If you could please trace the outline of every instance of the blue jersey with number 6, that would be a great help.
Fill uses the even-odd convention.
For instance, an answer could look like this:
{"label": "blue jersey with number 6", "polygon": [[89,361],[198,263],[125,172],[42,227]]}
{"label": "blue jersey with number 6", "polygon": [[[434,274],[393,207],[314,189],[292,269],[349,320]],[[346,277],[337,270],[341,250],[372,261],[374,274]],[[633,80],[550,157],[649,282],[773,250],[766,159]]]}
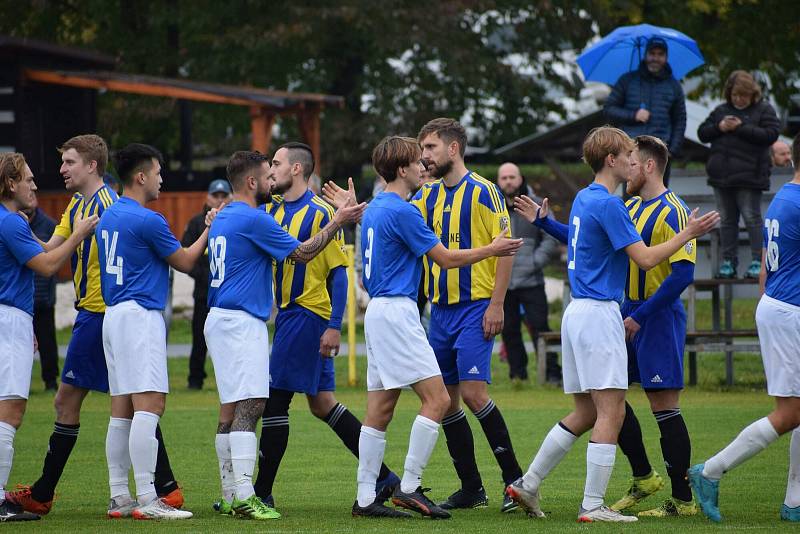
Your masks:
{"label": "blue jersey with number 6", "polygon": [[233,202],[220,211],[209,229],[208,258],[210,265],[210,278],[208,296],[208,306],[231,310],[241,310],[265,321],[269,318],[272,305],[272,273],[273,259],[281,262],[299,246],[299,241],[286,232],[266,211],[253,208],[242,202]]}
{"label": "blue jersey with number 6", "polygon": [[144,207],[130,197],[123,197],[106,209],[95,231],[100,267],[100,277],[103,300],[108,307],[126,301],[134,301],[146,309],[163,310],[166,304],[169,282],[169,268],[165,259],[182,247],[172,233],[164,217],[160,214]]}
{"label": "blue jersey with number 6", "polygon": [[440,242],[434,233],[425,223],[419,210],[393,193],[383,192],[370,202],[362,220],[361,241],[363,264],[363,283],[370,297],[406,296],[416,301],[420,283],[422,268],[421,257]]}
{"label": "blue jersey with number 6", "polygon": [[598,300],[613,300],[622,302],[628,270],[628,257],[624,249],[629,245],[641,240],[621,198],[613,195],[602,185],[594,183],[579,192],[573,203],[569,218],[568,246],[568,274],[573,298],[588,298]]}
{"label": "blue jersey with number 6", "polygon": [[766,281],[765,292],[769,297],[800,307],[800,184],[787,183],[776,194],[767,211],[764,224],[764,237]]}

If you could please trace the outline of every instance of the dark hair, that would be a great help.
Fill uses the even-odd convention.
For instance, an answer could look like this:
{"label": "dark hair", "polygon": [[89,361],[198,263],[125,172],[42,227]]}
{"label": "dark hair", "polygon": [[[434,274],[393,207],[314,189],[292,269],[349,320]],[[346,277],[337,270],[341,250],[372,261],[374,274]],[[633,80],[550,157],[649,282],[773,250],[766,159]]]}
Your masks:
{"label": "dark hair", "polygon": [[458,143],[459,147],[459,153],[463,159],[467,143],[467,136],[465,128],[456,120],[448,118],[437,118],[430,121],[422,127],[418,135],[417,139],[420,143],[428,136],[432,134],[436,134],[448,145],[454,141]]}
{"label": "dark hair", "polygon": [[800,170],[800,132],[794,138],[792,144],[791,150],[792,154],[792,162],[794,169],[796,172]]}
{"label": "dark hair", "polygon": [[253,174],[254,171],[261,167],[264,163],[269,161],[267,156],[257,151],[237,151],[231,157],[227,165],[226,171],[228,180],[234,190],[239,190],[245,177]]}
{"label": "dark hair", "polygon": [[665,171],[667,163],[669,159],[669,151],[665,143],[660,139],[656,137],[648,135],[641,135],[634,138],[637,147],[640,155],[639,160],[643,163],[648,159],[653,159],[659,174],[663,175]]}
{"label": "dark hair", "polygon": [[6,200],[14,198],[14,194],[11,191],[11,184],[19,182],[23,179],[25,170],[26,162],[24,156],[20,153],[8,152],[10,153],[0,153],[0,199]]}
{"label": "dark hair", "polygon": [[151,169],[153,164],[153,158],[161,164],[163,161],[162,154],[157,149],[149,145],[140,143],[131,143],[124,148],[118,151],[114,156],[115,167],[122,183],[128,187],[131,183],[134,175],[147,169]]}
{"label": "dark hair", "polygon": [[285,148],[288,153],[288,161],[290,165],[297,163],[301,164],[303,177],[307,182],[314,170],[315,164],[313,151],[309,145],[298,142],[290,142],[282,145],[277,149]]}
{"label": "dark hair", "polygon": [[92,161],[96,161],[97,174],[102,177],[106,170],[108,162],[108,148],[106,143],[102,137],[94,134],[86,134],[73,137],[64,143],[58,150],[61,154],[70,149],[74,149],[83,159],[85,163]]}
{"label": "dark hair", "polygon": [[397,177],[398,170],[402,167],[406,167],[418,161],[421,155],[421,150],[418,143],[415,139],[409,137],[393,136],[388,136],[383,139],[377,144],[373,150],[372,157],[373,166],[378,174],[388,182],[394,181]]}

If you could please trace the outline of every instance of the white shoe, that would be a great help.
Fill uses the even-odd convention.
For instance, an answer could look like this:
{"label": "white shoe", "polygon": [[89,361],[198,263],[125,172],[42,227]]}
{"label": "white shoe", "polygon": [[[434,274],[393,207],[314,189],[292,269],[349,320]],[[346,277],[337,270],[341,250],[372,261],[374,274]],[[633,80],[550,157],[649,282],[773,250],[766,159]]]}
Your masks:
{"label": "white shoe", "polygon": [[588,511],[581,508],[578,517],[578,522],[634,522],[638,520],[638,518],[634,516],[627,516],[615,511],[604,505],[598,507]]}
{"label": "white shoe", "polygon": [[540,497],[538,489],[535,491],[531,491],[525,488],[521,477],[506,487],[506,495],[519,505],[525,511],[529,517],[541,518],[545,516],[540,507]]}
{"label": "white shoe", "polygon": [[132,513],[133,519],[150,520],[157,520],[161,519],[168,520],[188,519],[194,516],[191,512],[180,510],[166,504],[162,498],[158,498],[145,505],[142,505],[135,508]]}
{"label": "white shoe", "polygon": [[107,514],[109,518],[124,518],[131,517],[134,509],[138,507],[138,502],[129,495],[123,495],[125,496],[120,496],[110,499]]}

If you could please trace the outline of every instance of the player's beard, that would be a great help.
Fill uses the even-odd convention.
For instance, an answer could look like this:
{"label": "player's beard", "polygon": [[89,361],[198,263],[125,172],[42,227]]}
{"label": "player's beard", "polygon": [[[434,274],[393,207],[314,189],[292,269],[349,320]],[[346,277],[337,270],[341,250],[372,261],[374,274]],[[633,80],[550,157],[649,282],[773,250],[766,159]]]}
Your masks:
{"label": "player's beard", "polygon": [[645,184],[646,178],[643,171],[640,167],[636,175],[629,180],[626,184],[626,190],[627,194],[632,195],[637,195],[641,190],[644,184]]}
{"label": "player's beard", "polygon": [[[430,174],[436,178],[442,178],[448,174],[453,168],[453,160],[449,160],[442,164],[431,161],[429,168]],[[432,171],[430,167],[430,166],[432,166]]]}
{"label": "player's beard", "polygon": [[261,190],[256,190],[256,204],[258,205],[270,203],[272,200],[271,188],[269,188],[265,191]]}

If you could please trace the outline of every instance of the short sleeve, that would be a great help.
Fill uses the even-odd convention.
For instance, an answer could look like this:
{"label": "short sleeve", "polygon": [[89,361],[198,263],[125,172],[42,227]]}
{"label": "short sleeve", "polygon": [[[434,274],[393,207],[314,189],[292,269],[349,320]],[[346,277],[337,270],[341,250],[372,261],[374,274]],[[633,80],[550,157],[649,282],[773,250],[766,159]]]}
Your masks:
{"label": "short sleeve", "polygon": [[[347,257],[345,245],[344,234],[342,230],[339,230],[333,240],[327,245],[322,254],[323,254],[329,270],[339,266],[347,266]],[[326,212],[320,222],[320,228],[323,228],[330,221],[330,217]]]}
{"label": "short sleeve", "polygon": [[478,212],[484,226],[490,235],[491,239],[496,238],[502,230],[507,228],[510,234],[510,220],[503,194],[495,184],[487,184],[485,189],[481,194],[480,205],[489,209],[479,209]]}
{"label": "short sleeve", "polygon": [[2,238],[11,253],[19,263],[21,265],[25,265],[30,259],[45,251],[33,236],[30,227],[22,217],[18,215],[13,214],[4,218],[1,231]]}
{"label": "short sleeve", "polygon": [[149,246],[153,249],[160,258],[164,259],[176,252],[182,246],[171,231],[165,218],[159,213],[153,212],[145,219],[144,237]]}
{"label": "short sleeve", "polygon": [[414,209],[402,210],[408,213],[402,213],[403,222],[394,225],[394,227],[403,241],[416,257],[421,257],[441,242],[429,227],[425,223],[420,213]]}
{"label": "short sleeve", "polygon": [[424,215],[426,210],[425,201],[425,196],[424,192],[426,188],[424,186],[419,188],[410,201],[410,203],[417,208],[420,213]]}
{"label": "short sleeve", "polygon": [[[683,229],[688,219],[688,214],[685,209],[679,212],[673,207],[665,219],[661,229],[663,242],[669,241]],[[697,252],[696,247],[696,239],[692,239],[683,246],[671,256],[668,261],[672,264],[681,261],[688,261],[695,264]]]}
{"label": "short sleeve", "polygon": [[599,220],[600,225],[603,227],[615,251],[622,249],[643,239],[637,231],[624,204],[620,198],[615,197],[605,202],[605,209]]}
{"label": "short sleeve", "polygon": [[283,229],[275,220],[275,219],[265,212],[260,212],[254,218],[252,230],[248,236],[256,247],[278,261],[282,261],[294,251],[301,243]]}
{"label": "short sleeve", "polygon": [[73,196],[68,206],[63,213],[60,221],[55,229],[54,234],[65,239],[69,238],[72,233],[72,214],[76,207],[76,203],[81,202],[77,197]]}

